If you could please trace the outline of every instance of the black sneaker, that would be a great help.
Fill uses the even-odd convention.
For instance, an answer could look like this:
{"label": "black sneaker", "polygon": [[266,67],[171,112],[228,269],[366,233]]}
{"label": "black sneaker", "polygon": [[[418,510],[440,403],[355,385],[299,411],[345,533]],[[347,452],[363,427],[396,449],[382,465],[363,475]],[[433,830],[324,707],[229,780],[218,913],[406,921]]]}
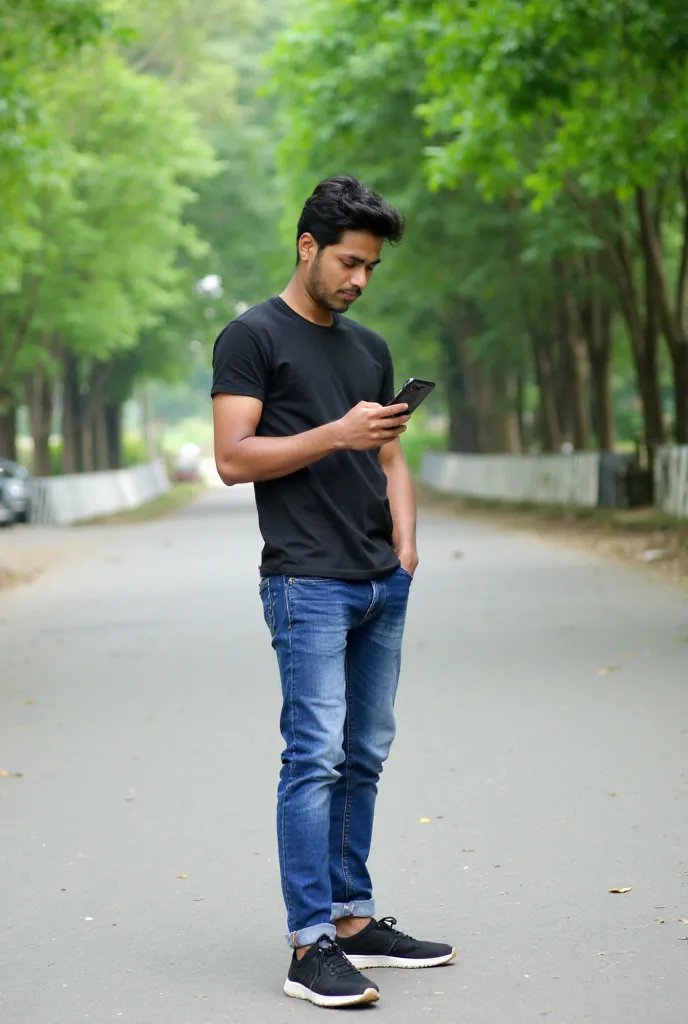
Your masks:
{"label": "black sneaker", "polygon": [[438,966],[447,963],[456,957],[456,949],[446,944],[419,941],[395,929],[396,919],[391,916],[378,921],[374,919],[356,935],[350,938],[338,938],[338,943],[346,956],[356,968],[369,969],[380,967],[421,968]]}
{"label": "black sneaker", "polygon": [[376,1002],[379,998],[379,988],[359,972],[342,952],[338,944],[324,935],[299,961],[294,953],[283,991],[289,996],[310,1001],[318,1006],[333,1008]]}

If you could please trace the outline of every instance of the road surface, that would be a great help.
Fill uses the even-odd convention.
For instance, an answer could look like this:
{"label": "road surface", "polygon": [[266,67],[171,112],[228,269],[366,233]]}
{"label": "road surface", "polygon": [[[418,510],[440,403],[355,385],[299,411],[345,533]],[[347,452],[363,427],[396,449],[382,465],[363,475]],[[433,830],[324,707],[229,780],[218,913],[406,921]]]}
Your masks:
{"label": "road surface", "polygon": [[[398,708],[399,736],[382,780],[373,857],[379,911],[421,937],[454,941],[460,950],[455,964],[432,972],[375,972],[384,998],[362,1014],[399,1024],[580,1024],[684,1024],[688,1010],[688,612],[685,592],[646,579],[643,574],[523,533],[427,514],[420,527],[421,568],[414,583]],[[217,490],[167,521],[80,530],[84,544],[35,583],[0,595],[0,770],[0,879],[0,1020],[8,1024],[279,1024],[313,1020],[324,1012],[280,995],[287,962],[272,819],[280,751],[278,679],[257,593],[259,539],[250,490]]]}

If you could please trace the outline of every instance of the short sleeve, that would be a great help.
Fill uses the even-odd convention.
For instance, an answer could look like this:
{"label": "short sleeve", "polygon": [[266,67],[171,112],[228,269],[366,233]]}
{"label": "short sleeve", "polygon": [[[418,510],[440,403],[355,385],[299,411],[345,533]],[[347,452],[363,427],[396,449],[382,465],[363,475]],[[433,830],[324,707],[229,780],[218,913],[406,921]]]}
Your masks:
{"label": "short sleeve", "polygon": [[269,360],[263,346],[259,340],[247,326],[239,321],[232,321],[222,332],[217,339],[213,350],[213,376],[211,394],[228,394],[248,396],[264,401],[268,388],[270,373]]}
{"label": "short sleeve", "polygon": [[385,341],[383,344],[383,372],[379,402],[382,406],[391,402],[395,395],[394,382],[394,372],[391,354]]}

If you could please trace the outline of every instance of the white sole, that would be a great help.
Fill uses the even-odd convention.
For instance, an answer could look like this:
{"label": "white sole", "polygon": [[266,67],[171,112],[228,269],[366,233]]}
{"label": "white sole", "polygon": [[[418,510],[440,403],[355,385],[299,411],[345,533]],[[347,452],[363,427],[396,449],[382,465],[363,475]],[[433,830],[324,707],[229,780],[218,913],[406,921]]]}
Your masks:
{"label": "white sole", "polygon": [[376,989],[370,988],[359,994],[347,996],[327,996],[316,993],[301,984],[287,979],[284,986],[284,991],[287,996],[308,1001],[318,1006],[326,1008],[335,1008],[372,1003],[379,1000],[379,993]]}
{"label": "white sole", "polygon": [[456,956],[456,949],[452,949],[451,953],[440,957],[425,959],[414,959],[389,956],[370,956],[346,954],[348,960],[359,970],[364,970],[378,968],[388,968],[419,969],[439,966],[451,962]]}

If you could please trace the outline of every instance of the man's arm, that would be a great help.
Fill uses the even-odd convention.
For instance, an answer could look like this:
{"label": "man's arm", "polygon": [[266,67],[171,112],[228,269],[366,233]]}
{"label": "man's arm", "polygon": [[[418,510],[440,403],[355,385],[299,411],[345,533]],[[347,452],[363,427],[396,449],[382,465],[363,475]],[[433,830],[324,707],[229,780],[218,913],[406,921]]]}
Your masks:
{"label": "man's arm", "polygon": [[418,558],[416,544],[416,509],[414,491],[410,473],[403,452],[400,441],[396,439],[381,449],[379,456],[380,463],[387,476],[387,493],[394,526],[393,537],[394,548],[403,567],[413,575],[418,565]]}
{"label": "man's arm", "polygon": [[246,396],[218,393],[213,398],[215,461],[221,479],[229,486],[240,483],[272,480],[289,475],[333,453],[344,449],[367,450],[393,443],[403,431],[409,418],[399,414],[406,410],[406,405],[384,407],[374,403],[361,402],[342,418],[325,425],[288,437],[255,437],[264,404],[259,399]]}

